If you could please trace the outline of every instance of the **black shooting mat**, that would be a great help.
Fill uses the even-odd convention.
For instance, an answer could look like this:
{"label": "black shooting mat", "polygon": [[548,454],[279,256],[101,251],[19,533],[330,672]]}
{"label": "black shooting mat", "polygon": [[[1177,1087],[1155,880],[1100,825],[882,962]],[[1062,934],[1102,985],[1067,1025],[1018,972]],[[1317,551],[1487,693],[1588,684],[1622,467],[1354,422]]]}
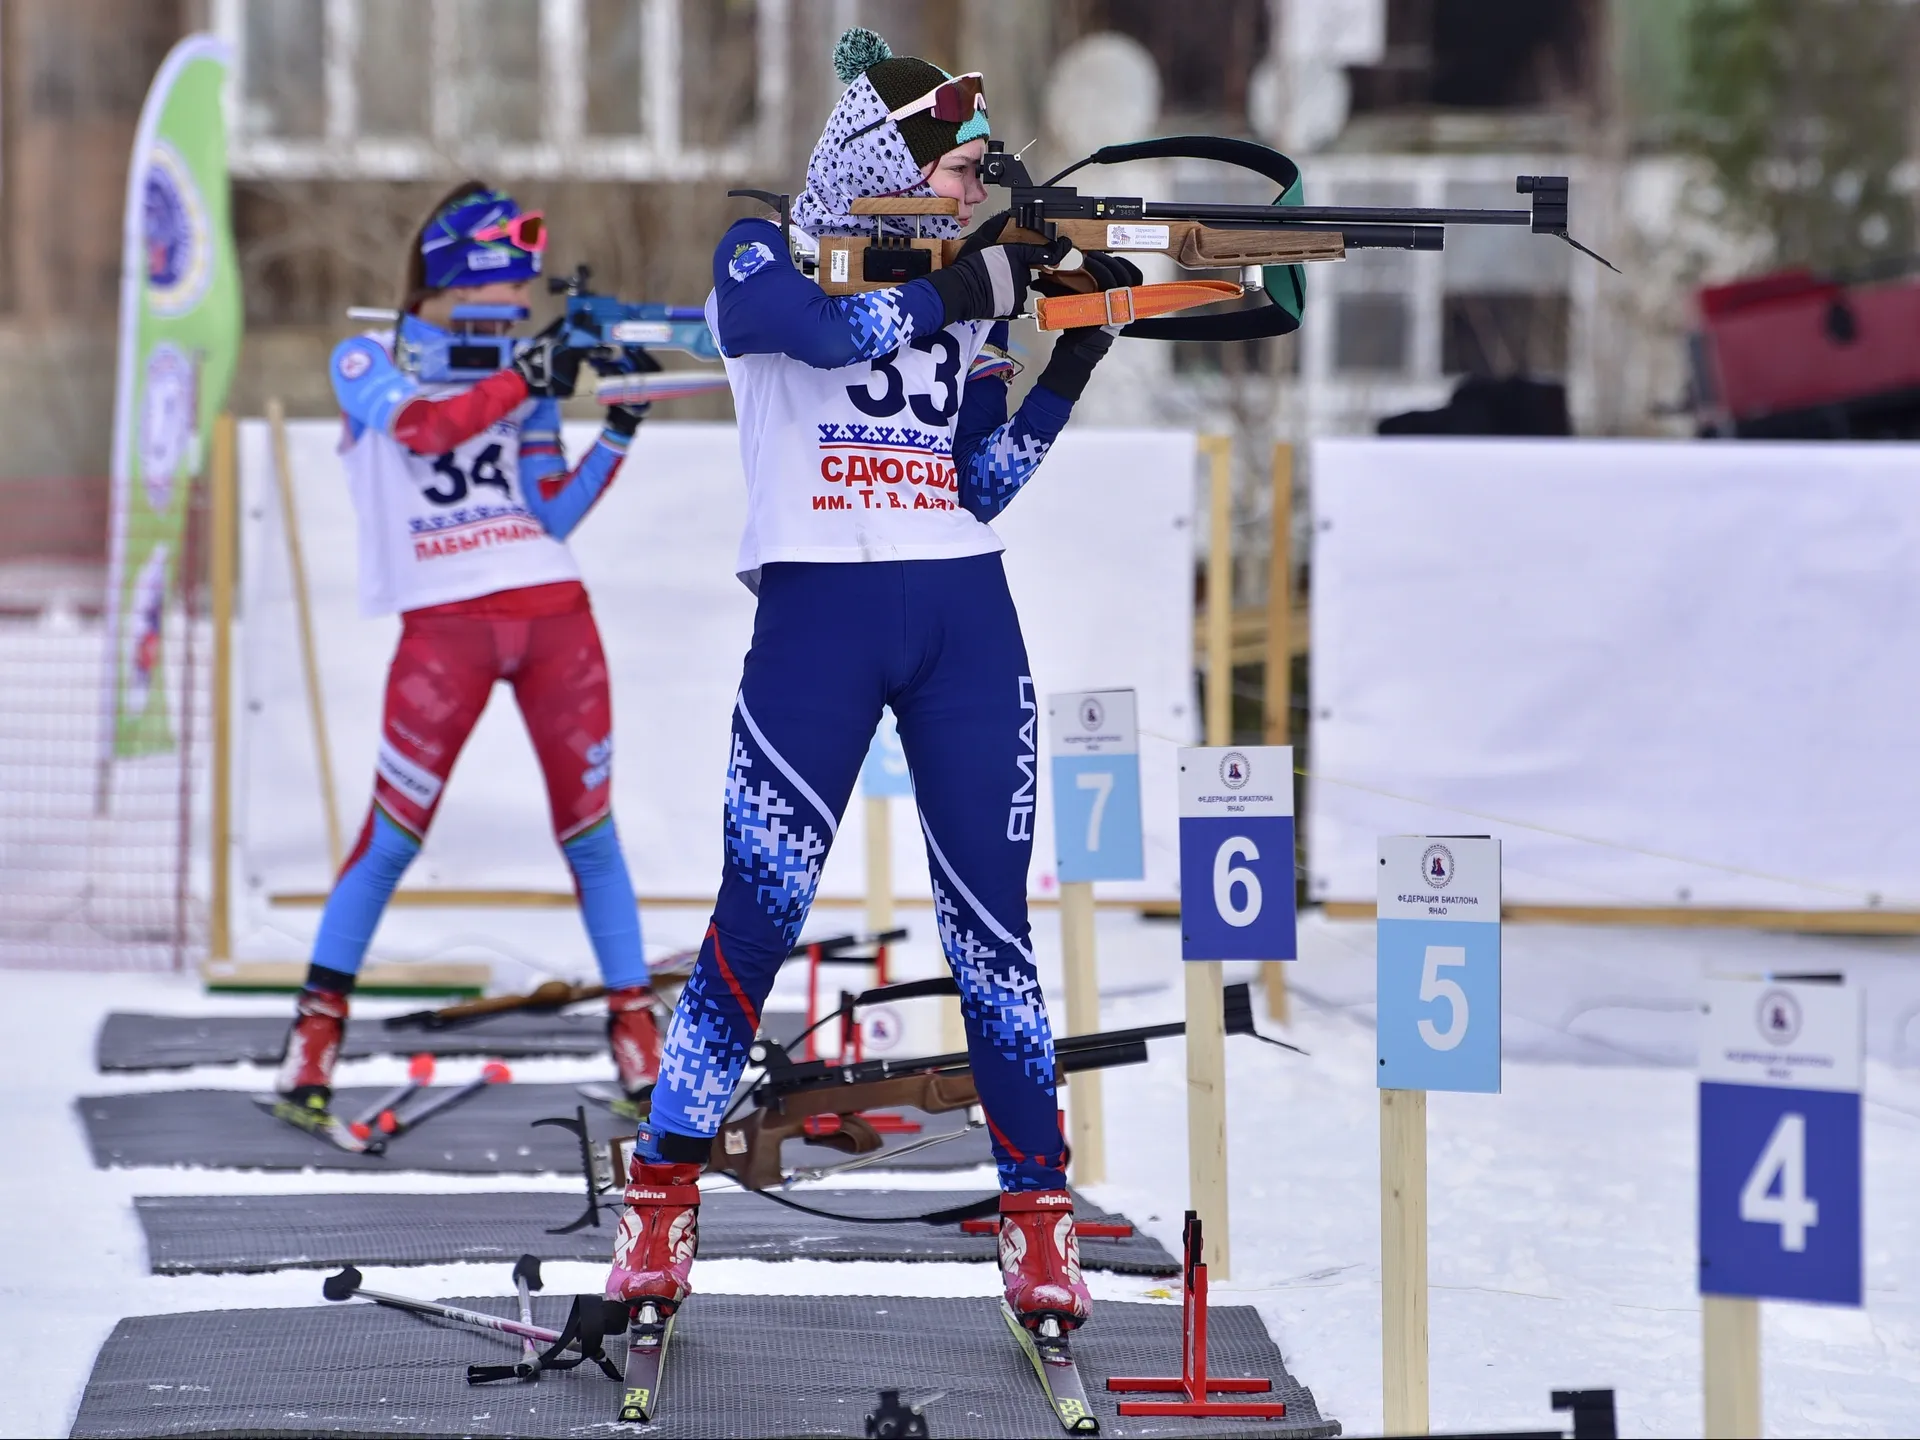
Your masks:
{"label": "black shooting mat", "polygon": [[[514,1082],[495,1085],[392,1141],[384,1157],[355,1155],[272,1117],[240,1089],[156,1091],[80,1098],[77,1103],[96,1165],[105,1168],[156,1165],[262,1170],[420,1171],[467,1174],[579,1172],[579,1144],[571,1130],[530,1124],[538,1118],[572,1116],[584,1105],[594,1140],[633,1133],[633,1124],[586,1100],[569,1084]],[[984,1127],[960,1138],[873,1164],[872,1169],[952,1170],[992,1163]],[[794,1139],[783,1149],[788,1168],[830,1165],[851,1158],[829,1148]],[[922,1134],[884,1137],[885,1150],[965,1125],[963,1111],[921,1117]],[[361,1113],[389,1087],[346,1087],[335,1094],[335,1110],[345,1117]]]}
{"label": "black shooting mat", "polygon": [[[430,1030],[413,1027],[388,1029],[377,1017],[355,1018],[348,1023],[341,1059],[428,1053],[441,1057],[521,1058],[543,1056],[595,1056],[607,1053],[605,1009],[597,1006],[568,1012],[507,1012]],[[103,1073],[189,1068],[198,1065],[237,1064],[279,1064],[292,1012],[287,1015],[182,1016],[113,1012],[106,1017],[96,1039],[96,1067]],[[777,1012],[764,1016],[764,1031],[778,1040],[798,1033],[806,1023],[800,1014]]]}
{"label": "black shooting mat", "polygon": [[[942,1391],[925,1409],[933,1436],[1030,1437],[1062,1434],[994,1299],[695,1296],[682,1312],[665,1362],[659,1420],[643,1430],[614,1426],[622,1388],[589,1365],[527,1383],[465,1384],[466,1364],[513,1362],[520,1342],[355,1301],[288,1309],[192,1313],[121,1320],[100,1350],[71,1433],[77,1437],[282,1435],[375,1436],[402,1435],[556,1436],[628,1434],[668,1437],[859,1435],[882,1387],[899,1389],[909,1404]],[[1340,1426],[1320,1418],[1309,1390],[1286,1373],[1281,1355],[1253,1308],[1213,1306],[1208,1319],[1213,1374],[1269,1376],[1289,1415],[1273,1422],[1119,1416],[1103,1382],[1108,1375],[1166,1375],[1179,1369],[1181,1312],[1177,1306],[1102,1302],[1073,1343],[1093,1408],[1106,1435],[1335,1436]],[[571,1297],[536,1296],[536,1321],[557,1328]],[[514,1300],[493,1298],[449,1302],[502,1315],[517,1314]],[[624,1340],[607,1342],[616,1365],[624,1357]]]}
{"label": "black shooting mat", "polygon": [[[509,1192],[441,1194],[312,1194],[137,1197],[134,1204],[147,1238],[151,1269],[160,1275],[497,1261],[509,1263],[528,1252],[544,1260],[605,1261],[620,1212],[603,1204],[598,1223],[564,1236],[546,1233],[580,1218],[586,1210],[584,1193]],[[755,1194],[724,1186],[703,1192],[699,1252],[703,1258],[992,1261],[997,1252],[997,1236],[963,1234],[958,1224],[867,1224],[806,1216]],[[981,1192],[806,1189],[793,1197],[818,1208],[859,1216],[917,1215],[981,1198]],[[1180,1263],[1156,1241],[1138,1232],[1126,1239],[1081,1238],[1080,1255],[1086,1268],[1146,1275],[1177,1274]],[[1125,1221],[1076,1196],[1076,1214],[1083,1223]]]}

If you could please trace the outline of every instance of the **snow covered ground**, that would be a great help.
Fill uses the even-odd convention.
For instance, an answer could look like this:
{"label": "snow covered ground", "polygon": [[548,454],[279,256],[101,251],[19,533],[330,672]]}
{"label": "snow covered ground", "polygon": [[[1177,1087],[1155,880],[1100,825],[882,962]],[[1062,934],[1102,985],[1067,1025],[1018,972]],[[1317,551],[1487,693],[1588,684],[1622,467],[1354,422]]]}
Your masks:
{"label": "snow covered ground", "polygon": [[[1430,1143],[1433,1423],[1441,1430],[1551,1425],[1550,1388],[1614,1386],[1625,1435],[1698,1434],[1701,1411],[1698,1301],[1694,1291],[1694,1091],[1690,999],[1700,972],[1839,967],[1869,992],[1866,1308],[1764,1307],[1766,1417],[1772,1434],[1898,1435],[1920,1427],[1920,963],[1916,942],[1515,926],[1506,930],[1505,1094],[1431,1097]],[[0,1321],[16,1372],[34,1379],[0,1393],[0,1434],[65,1433],[99,1344],[121,1315],[245,1306],[321,1304],[318,1272],[218,1277],[152,1277],[130,1201],[134,1194],[565,1187],[564,1179],[93,1170],[72,1103],[77,1094],[203,1084],[257,1087],[264,1072],[235,1068],[128,1077],[92,1074],[93,1035],[108,1009],[284,1011],[280,1000],[209,1000],[184,978],[10,973],[0,979],[0,1144],[12,1162],[0,1171]],[[1298,1375],[1352,1435],[1380,1427],[1377,1118],[1372,1034],[1372,926],[1303,919],[1291,1031],[1310,1059],[1238,1039],[1229,1045],[1233,1278],[1215,1287],[1222,1302],[1257,1304]],[[1156,1042],[1150,1065],[1106,1073],[1111,1182],[1092,1191],[1176,1249],[1184,1186],[1184,1059],[1179,1042]],[[990,1266],[716,1261],[698,1268],[708,1292],[994,1293]],[[1103,913],[1099,931],[1107,1024],[1161,1021],[1178,1001],[1177,927]],[[422,1295],[506,1292],[504,1266],[452,1266],[369,1273],[370,1283]],[[600,1062],[552,1059],[515,1066],[526,1080],[604,1076]],[[550,1267],[550,1290],[590,1290],[602,1277],[594,1265]],[[348,1066],[352,1084],[399,1079],[404,1062],[392,1058]],[[1150,1282],[1095,1274],[1097,1298],[1140,1299]],[[875,1178],[882,1185],[988,1186],[981,1174]],[[1043,958],[1058,955],[1054,916],[1040,912],[1035,937]],[[935,962],[917,935],[909,971]],[[446,1062],[445,1078],[463,1079],[479,1062]],[[669,920],[649,930],[659,944],[683,926]]]}

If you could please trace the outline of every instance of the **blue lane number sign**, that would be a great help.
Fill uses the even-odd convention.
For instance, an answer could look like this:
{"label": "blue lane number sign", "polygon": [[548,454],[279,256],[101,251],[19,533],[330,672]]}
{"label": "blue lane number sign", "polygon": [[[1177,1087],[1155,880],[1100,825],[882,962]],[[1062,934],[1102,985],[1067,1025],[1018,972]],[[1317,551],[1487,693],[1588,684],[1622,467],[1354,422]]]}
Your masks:
{"label": "blue lane number sign", "polygon": [[1378,1087],[1498,1093],[1501,1081],[1501,856],[1499,840],[1479,837],[1390,836],[1380,838],[1377,903],[1377,997]]}
{"label": "blue lane number sign", "polygon": [[911,774],[897,730],[895,717],[890,708],[885,708],[861,770],[861,788],[864,795],[870,797],[908,796],[913,793]]}
{"label": "blue lane number sign", "polygon": [[1063,883],[1144,879],[1136,696],[1131,689],[1055,694],[1048,700],[1048,736],[1058,879]]}
{"label": "blue lane number sign", "polygon": [[1699,1287],[1702,1293],[1860,1305],[1862,1301],[1862,1180],[1861,1103],[1863,1014],[1859,992],[1838,985],[1710,978],[1706,985],[1699,1095]]}
{"label": "blue lane number sign", "polygon": [[1184,748],[1179,755],[1180,781],[1179,843],[1183,960],[1296,959],[1293,770],[1291,747]]}

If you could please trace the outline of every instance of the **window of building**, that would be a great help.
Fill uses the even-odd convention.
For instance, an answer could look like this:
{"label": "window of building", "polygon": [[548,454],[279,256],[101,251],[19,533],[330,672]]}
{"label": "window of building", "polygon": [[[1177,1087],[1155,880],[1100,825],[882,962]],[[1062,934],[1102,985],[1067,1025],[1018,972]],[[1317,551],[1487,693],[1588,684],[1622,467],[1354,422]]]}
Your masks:
{"label": "window of building", "polygon": [[1163,111],[1172,116],[1226,117],[1243,124],[1253,70],[1267,57],[1270,46],[1270,0],[1182,0],[1177,5],[1166,0],[1073,0],[1063,8],[1065,39],[1104,30],[1116,31],[1139,41],[1154,57],[1160,69]]}
{"label": "window of building", "polygon": [[[1413,293],[1415,286],[1414,257],[1408,252],[1385,250],[1357,250],[1338,265],[1320,267],[1309,275],[1310,285],[1324,275],[1321,294],[1330,292],[1333,326],[1332,364],[1335,373],[1401,375],[1413,368]],[[1328,203],[1357,206],[1408,206],[1417,202],[1417,194],[1410,184],[1385,181],[1346,181],[1335,187]]]}
{"label": "window of building", "polygon": [[1600,0],[1387,0],[1386,52],[1378,64],[1349,68],[1353,114],[1438,107],[1483,110],[1549,109],[1590,93],[1593,82],[1593,55],[1600,28]]}
{"label": "window of building", "polygon": [[241,89],[244,96],[240,122],[245,132],[267,136],[317,139],[325,134],[324,73],[317,61],[323,50],[325,16],[320,0],[255,0],[246,7],[243,44],[249,60]]}
{"label": "window of building", "polygon": [[[1551,243],[1521,227],[1452,226],[1442,255],[1441,368],[1445,373],[1485,376],[1527,375],[1556,377],[1564,375],[1568,358],[1569,289],[1573,251],[1563,244]],[[1454,181],[1445,186],[1445,205],[1476,208],[1512,207],[1515,203],[1511,184]]]}
{"label": "window of building", "polygon": [[509,179],[546,176],[636,180],[701,179],[750,173],[769,151],[779,118],[765,98],[784,93],[789,0],[212,0],[214,27],[233,45],[239,70],[231,161],[236,176],[287,180],[338,178],[421,179],[474,169]]}

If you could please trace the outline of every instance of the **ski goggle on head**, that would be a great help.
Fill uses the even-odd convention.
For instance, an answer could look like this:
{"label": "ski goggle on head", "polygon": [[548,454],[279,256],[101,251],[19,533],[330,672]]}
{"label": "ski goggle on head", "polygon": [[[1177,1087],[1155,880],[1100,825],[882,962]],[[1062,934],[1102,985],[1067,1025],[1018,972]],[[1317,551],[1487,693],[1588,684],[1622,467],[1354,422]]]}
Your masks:
{"label": "ski goggle on head", "polygon": [[935,120],[958,125],[986,112],[982,73],[971,72],[944,81],[937,87],[918,98],[890,111],[883,117],[849,135],[843,145],[890,122],[895,122],[929,111]]}
{"label": "ski goggle on head", "polygon": [[548,234],[542,211],[535,210],[514,215],[471,232],[470,239],[476,242],[504,240],[521,250],[533,254],[543,253],[547,245]]}

